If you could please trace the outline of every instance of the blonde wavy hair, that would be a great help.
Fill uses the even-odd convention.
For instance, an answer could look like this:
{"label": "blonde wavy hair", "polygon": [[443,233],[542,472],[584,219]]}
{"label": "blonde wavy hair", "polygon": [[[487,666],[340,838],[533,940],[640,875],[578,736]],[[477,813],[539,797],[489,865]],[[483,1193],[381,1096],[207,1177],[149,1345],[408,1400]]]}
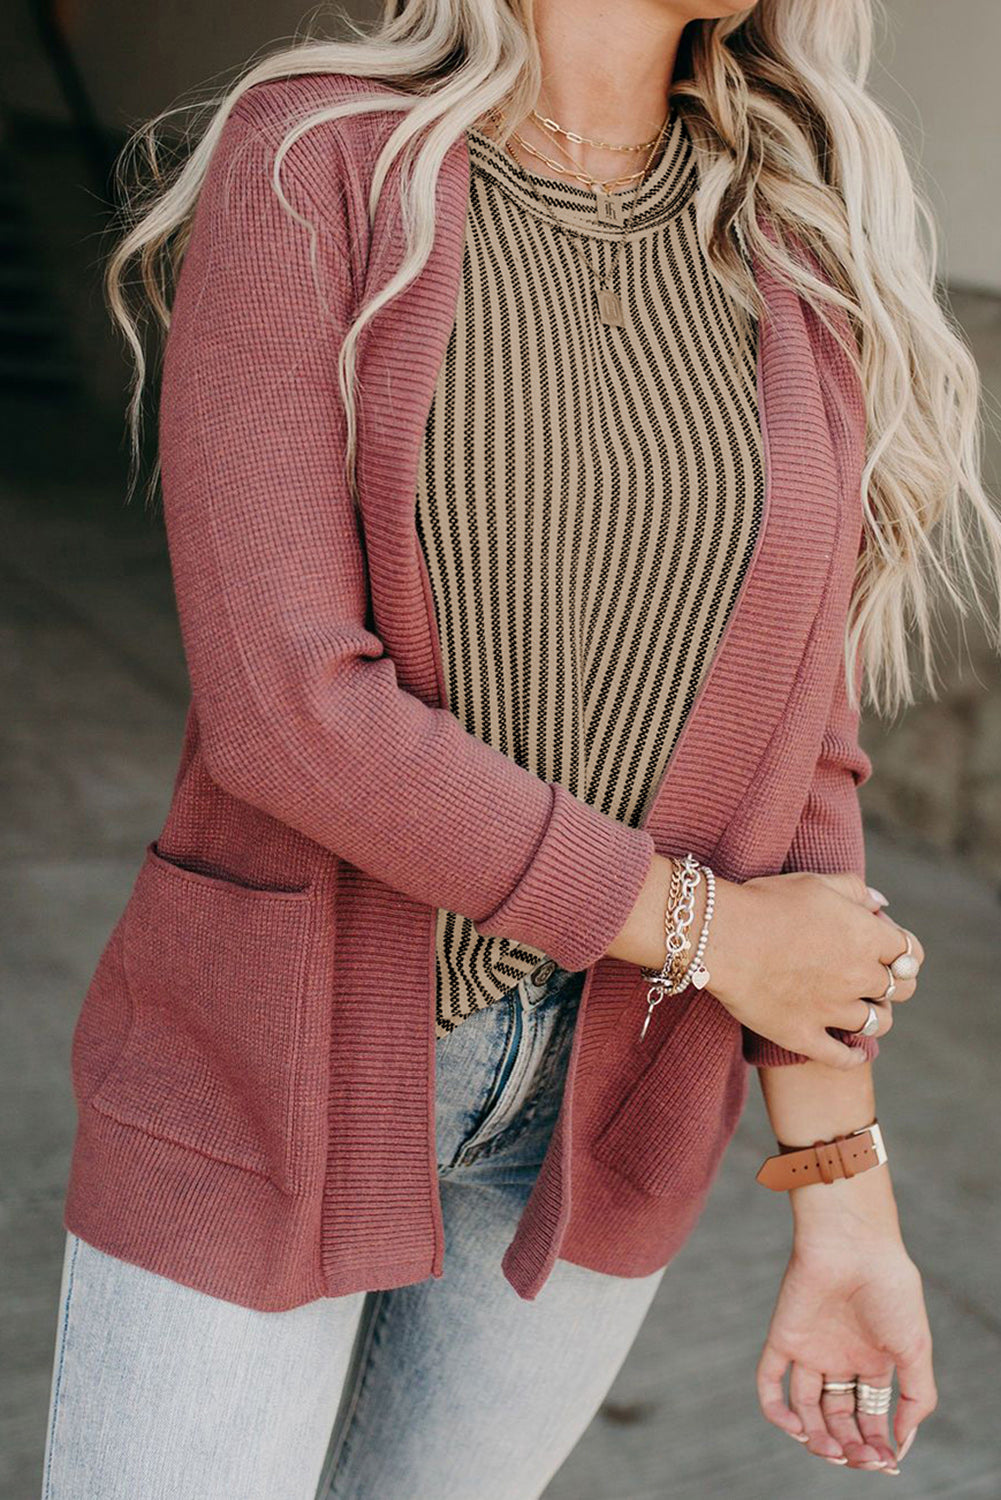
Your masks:
{"label": "blonde wavy hair", "polygon": [[[698,231],[709,265],[746,316],[760,316],[763,304],[739,242],[797,290],[845,347],[860,375],[867,409],[866,459],[862,480],[864,532],[845,636],[845,668],[851,701],[889,714],[914,701],[915,656],[935,696],[934,611],[941,594],[964,616],[973,603],[1001,649],[1001,609],[993,613],[1001,572],[1001,521],[981,483],[982,425],[979,372],[961,333],[936,295],[936,231],[930,210],[913,183],[894,126],[866,90],[873,40],[873,0],[763,0],[723,19],[691,21],[684,32],[670,92],[672,108],[685,117],[699,162]],[[108,306],[134,360],[128,413],[134,476],[138,472],[146,362],[143,322],[150,312],[164,331],[197,197],[228,114],[242,94],[262,81],[310,73],[345,73],[372,80],[372,89],[294,122],[275,155],[271,182],[289,213],[279,178],[284,154],[303,133],[326,121],[378,109],[401,114],[380,153],[370,193],[373,212],[392,162],[403,154],[402,206],[408,249],[395,275],[358,313],[339,351],[338,378],[346,415],[348,480],[354,490],[358,337],[368,322],[421,271],[433,246],[435,186],[443,158],[458,136],[499,105],[514,125],[535,104],[542,80],[531,0],[386,0],[380,23],[367,33],[346,18],[347,41],[305,37],[251,64],[221,96],[168,109],[133,132],[117,164],[125,204],[121,236],[107,262],[105,285]],[[165,169],[161,123],[192,109],[208,123],[188,130],[185,155]],[[138,297],[126,285],[133,262],[138,269]],[[836,308],[854,337],[838,337]],[[808,245],[819,274],[795,250]],[[759,214],[771,224],[774,240],[759,228]]]}

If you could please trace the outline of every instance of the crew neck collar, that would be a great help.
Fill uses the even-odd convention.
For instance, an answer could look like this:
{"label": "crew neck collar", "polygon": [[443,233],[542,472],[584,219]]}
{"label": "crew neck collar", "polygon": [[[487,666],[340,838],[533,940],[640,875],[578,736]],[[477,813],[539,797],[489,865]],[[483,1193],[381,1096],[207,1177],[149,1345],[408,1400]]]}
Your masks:
{"label": "crew neck collar", "polygon": [[[623,236],[622,226],[600,224],[595,217],[595,195],[588,186],[522,168],[509,151],[474,126],[466,130],[472,168],[493,178],[505,193],[536,217],[549,222],[562,222],[570,225],[578,232],[593,233],[596,237],[618,239]],[[682,115],[675,111],[669,121],[660,155],[641,187],[626,235],[627,239],[667,222],[686,204],[697,187],[698,175],[694,149]],[[620,194],[627,216],[633,192],[632,188]]]}

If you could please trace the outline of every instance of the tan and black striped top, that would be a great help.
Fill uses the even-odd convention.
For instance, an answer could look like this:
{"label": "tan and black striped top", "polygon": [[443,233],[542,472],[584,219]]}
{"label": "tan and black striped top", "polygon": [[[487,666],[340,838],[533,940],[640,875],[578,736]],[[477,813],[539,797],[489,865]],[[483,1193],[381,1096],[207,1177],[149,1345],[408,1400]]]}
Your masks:
{"label": "tan and black striped top", "polygon": [[[641,189],[612,283],[624,302],[625,328],[609,327],[599,317],[588,253],[606,265],[622,229],[598,224],[592,190],[541,174],[525,174],[504,148],[474,128],[468,132],[471,174],[464,261],[454,325],[429,414],[419,472],[416,517],[436,610],[449,707],[469,731],[542,777],[634,827],[641,824],[727,619],[753,549],[762,513],[764,480],[756,385],[756,325],[741,321],[700,253],[695,227],[697,164],[682,116],[673,115],[661,154]],[[481,936],[469,918],[440,909],[437,919],[437,1036],[448,1035],[463,1019],[506,993],[546,956],[513,940]],[[561,223],[582,236],[577,249]]]}

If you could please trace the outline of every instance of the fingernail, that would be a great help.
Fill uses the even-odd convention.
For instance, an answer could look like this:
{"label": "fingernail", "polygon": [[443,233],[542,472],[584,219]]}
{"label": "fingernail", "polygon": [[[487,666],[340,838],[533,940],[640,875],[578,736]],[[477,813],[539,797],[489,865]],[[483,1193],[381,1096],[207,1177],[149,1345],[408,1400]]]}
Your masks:
{"label": "fingernail", "polygon": [[791,1437],[796,1441],[802,1444],[808,1442],[809,1438],[808,1434],[790,1433],[786,1434]]}
{"label": "fingernail", "polygon": [[897,1455],[897,1462],[901,1462],[910,1449],[916,1436],[917,1429],[915,1427],[908,1435],[898,1450]]}
{"label": "fingernail", "polygon": [[889,1475],[899,1475],[901,1471],[900,1471],[899,1467],[885,1467],[879,1472]]}
{"label": "fingernail", "polygon": [[848,1461],[846,1456],[834,1457],[825,1455],[821,1455],[825,1458],[825,1461],[838,1465],[846,1465]]}
{"label": "fingernail", "polygon": [[875,888],[871,886],[867,886],[868,891],[873,900],[879,905],[884,906],[889,904],[888,898]]}

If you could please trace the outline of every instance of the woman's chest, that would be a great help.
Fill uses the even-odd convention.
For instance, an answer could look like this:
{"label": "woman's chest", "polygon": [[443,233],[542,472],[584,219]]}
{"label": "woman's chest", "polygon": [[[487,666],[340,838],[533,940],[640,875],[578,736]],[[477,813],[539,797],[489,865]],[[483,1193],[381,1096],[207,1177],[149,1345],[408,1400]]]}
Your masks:
{"label": "woman's chest", "polygon": [[[418,527],[423,539],[485,547],[490,556],[545,565],[553,552],[571,563],[627,555],[633,546],[677,564],[679,547],[725,545],[726,533],[762,498],[763,458],[756,385],[756,326],[741,317],[704,265],[695,234],[694,209],[632,240],[578,237],[511,204],[484,184],[471,198],[453,326],[437,379],[424,435],[418,479]],[[606,281],[623,297],[624,327],[607,326],[600,317],[596,293]]]}

